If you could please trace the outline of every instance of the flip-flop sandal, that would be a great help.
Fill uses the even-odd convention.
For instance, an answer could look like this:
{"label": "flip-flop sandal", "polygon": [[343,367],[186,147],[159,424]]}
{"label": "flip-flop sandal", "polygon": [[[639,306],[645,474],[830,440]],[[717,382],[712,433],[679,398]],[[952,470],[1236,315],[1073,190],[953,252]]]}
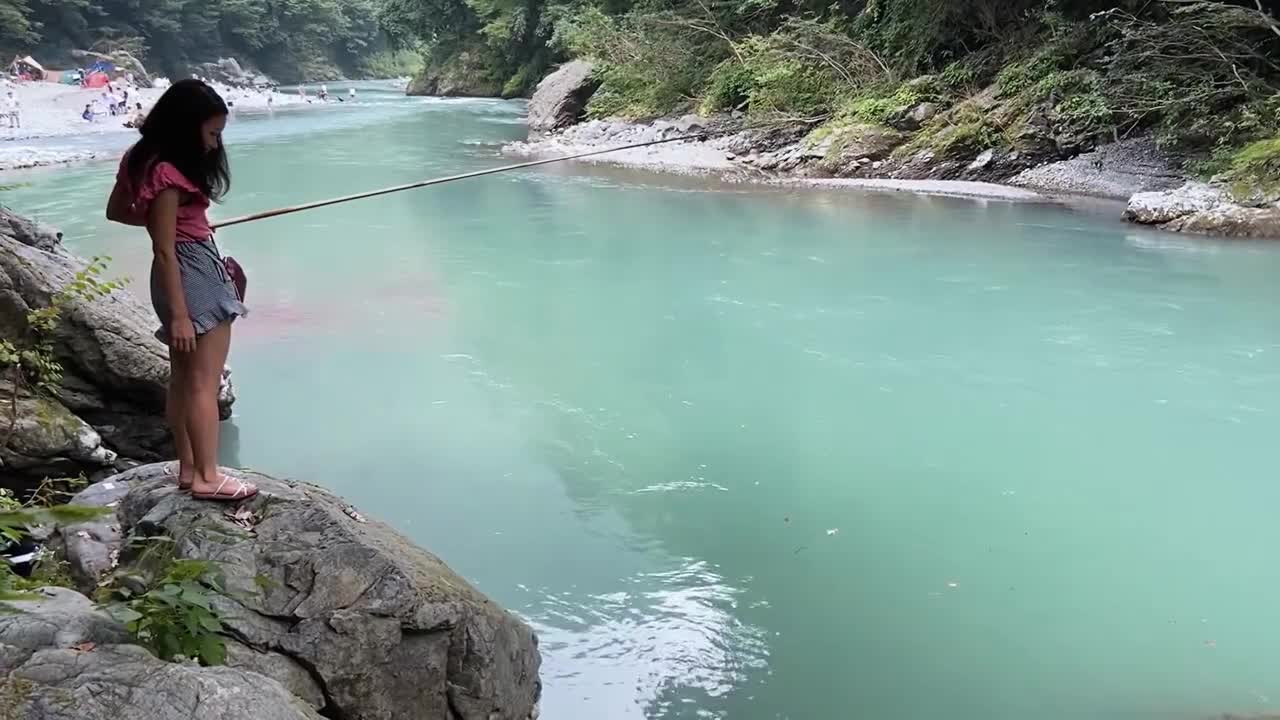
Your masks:
{"label": "flip-flop sandal", "polygon": [[[232,502],[243,500],[253,497],[259,492],[257,488],[236,478],[226,475],[222,475],[222,481],[213,493],[192,493],[192,497],[196,499],[215,501]],[[236,486],[232,493],[223,492],[228,482],[235,482]]]}

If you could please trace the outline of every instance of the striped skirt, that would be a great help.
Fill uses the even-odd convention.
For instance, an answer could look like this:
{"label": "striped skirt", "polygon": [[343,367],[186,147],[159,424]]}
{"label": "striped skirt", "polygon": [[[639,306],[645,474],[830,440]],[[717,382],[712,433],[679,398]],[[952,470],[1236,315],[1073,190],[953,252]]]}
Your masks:
{"label": "striped skirt", "polygon": [[[197,242],[177,242],[175,247],[187,309],[197,336],[205,334],[220,324],[248,314],[248,310],[239,300],[214,241],[210,239]],[[161,325],[155,336],[168,345],[169,340],[168,327],[172,315],[158,263],[153,262],[150,281],[152,303]]]}

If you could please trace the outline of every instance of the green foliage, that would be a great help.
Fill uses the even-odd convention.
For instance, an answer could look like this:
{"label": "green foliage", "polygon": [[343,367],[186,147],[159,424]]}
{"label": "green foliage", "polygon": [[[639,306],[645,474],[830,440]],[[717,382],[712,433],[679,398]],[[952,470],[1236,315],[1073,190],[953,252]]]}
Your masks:
{"label": "green foliage", "polygon": [[[26,501],[20,501],[10,490],[0,488],[0,538],[9,542],[17,542],[28,536],[30,528],[45,525],[64,525],[87,521],[109,513],[109,509],[68,504],[60,504],[71,492],[59,489],[60,484],[75,489],[86,483],[81,479],[60,481],[45,479]],[[8,563],[0,561],[0,601],[28,600],[38,598],[29,591],[49,585],[73,587],[66,563],[60,558],[47,554],[38,560],[31,577],[23,578],[14,573]]]}
{"label": "green foliage", "polygon": [[225,642],[221,634],[223,626],[211,603],[212,593],[223,593],[223,580],[211,561],[175,558],[144,592],[135,593],[123,584],[113,590],[115,600],[107,607],[113,617],[122,622],[138,642],[163,660],[195,658],[205,665],[221,665],[225,659]]}
{"label": "green foliage", "polygon": [[973,87],[978,78],[977,70],[971,64],[961,61],[949,63],[943,70],[940,77],[942,85],[949,93],[958,94],[966,92]]}
{"label": "green foliage", "polygon": [[1280,136],[1248,144],[1230,156],[1223,178],[1238,201],[1259,204],[1275,202],[1280,196]]}
{"label": "green foliage", "polygon": [[[76,273],[67,285],[51,297],[47,305],[30,310],[26,317],[26,334],[12,339],[0,339],[0,372],[9,376],[14,401],[22,387],[29,384],[39,391],[53,392],[61,381],[63,368],[54,355],[52,335],[62,318],[63,312],[70,304],[78,301],[89,302],[106,296],[125,285],[123,280],[102,281],[100,277],[109,258],[94,257],[86,267]],[[0,436],[0,447],[8,442],[8,432]],[[10,404],[16,409],[16,402]]]}
{"label": "green foliage", "polygon": [[174,76],[184,76],[191,64],[233,55],[287,82],[335,77],[340,72],[357,72],[360,58],[385,48],[386,41],[378,21],[385,0],[278,0],[268,3],[255,0],[0,0],[0,49],[8,54],[33,51],[39,56],[64,56],[68,47],[102,50],[122,49],[147,62],[151,70]]}
{"label": "green foliage", "polygon": [[754,75],[749,67],[735,58],[730,58],[722,62],[713,70],[702,91],[702,101],[699,112],[706,114],[737,109],[745,107],[755,86]]}
{"label": "green foliage", "polygon": [[886,124],[900,107],[892,98],[870,96],[854,99],[842,108],[841,116],[862,122],[881,124]]}

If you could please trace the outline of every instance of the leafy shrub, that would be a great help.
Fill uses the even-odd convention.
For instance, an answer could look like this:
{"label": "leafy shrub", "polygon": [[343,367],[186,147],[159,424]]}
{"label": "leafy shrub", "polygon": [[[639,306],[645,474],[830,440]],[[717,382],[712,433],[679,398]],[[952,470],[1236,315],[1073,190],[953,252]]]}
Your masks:
{"label": "leafy shrub", "polygon": [[759,63],[763,66],[753,78],[753,85],[749,98],[750,111],[754,115],[766,115],[785,114],[806,117],[815,117],[829,112],[840,91],[838,80],[824,68],[794,59],[785,59],[775,62],[766,60]]}
{"label": "leafy shrub", "polygon": [[1224,177],[1234,196],[1239,200],[1246,202],[1261,203],[1274,202],[1280,195],[1280,136],[1248,144],[1232,155]]}
{"label": "leafy shrub", "polygon": [[880,97],[863,97],[849,102],[842,110],[841,116],[862,122],[880,124],[886,124],[899,106],[892,99]]}
{"label": "leafy shrub", "polygon": [[1059,120],[1068,127],[1078,132],[1096,133],[1112,125],[1114,113],[1107,100],[1101,93],[1095,91],[1075,94],[1069,96],[1055,107]]}
{"label": "leafy shrub", "polygon": [[996,83],[1000,97],[1011,97],[1031,88],[1041,82],[1058,68],[1057,59],[1050,53],[1042,52],[1030,59],[1009,64],[997,74]]}
{"label": "leafy shrub", "polygon": [[961,93],[971,89],[977,79],[977,72],[973,66],[961,61],[951,63],[945,67],[940,76],[942,85],[949,93]]}
{"label": "leafy shrub", "polygon": [[754,75],[747,65],[734,58],[721,62],[712,72],[702,92],[703,99],[699,110],[705,114],[736,109],[748,102],[755,85]]}
{"label": "leafy shrub", "polygon": [[222,580],[208,560],[177,559],[172,561],[165,573],[146,591],[135,594],[125,584],[113,590],[119,599],[109,607],[111,614],[126,627],[138,642],[162,659],[195,658],[205,665],[221,665],[225,659],[225,642],[221,635],[223,627],[217,613],[211,606],[211,592],[222,593]]}

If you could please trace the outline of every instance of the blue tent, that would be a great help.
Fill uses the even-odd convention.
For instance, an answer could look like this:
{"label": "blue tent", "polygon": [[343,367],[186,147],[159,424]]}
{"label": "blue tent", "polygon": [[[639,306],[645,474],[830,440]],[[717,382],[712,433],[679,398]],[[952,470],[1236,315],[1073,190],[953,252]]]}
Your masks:
{"label": "blue tent", "polygon": [[109,74],[115,72],[116,66],[112,62],[105,60],[99,60],[88,68],[88,73],[100,72]]}

